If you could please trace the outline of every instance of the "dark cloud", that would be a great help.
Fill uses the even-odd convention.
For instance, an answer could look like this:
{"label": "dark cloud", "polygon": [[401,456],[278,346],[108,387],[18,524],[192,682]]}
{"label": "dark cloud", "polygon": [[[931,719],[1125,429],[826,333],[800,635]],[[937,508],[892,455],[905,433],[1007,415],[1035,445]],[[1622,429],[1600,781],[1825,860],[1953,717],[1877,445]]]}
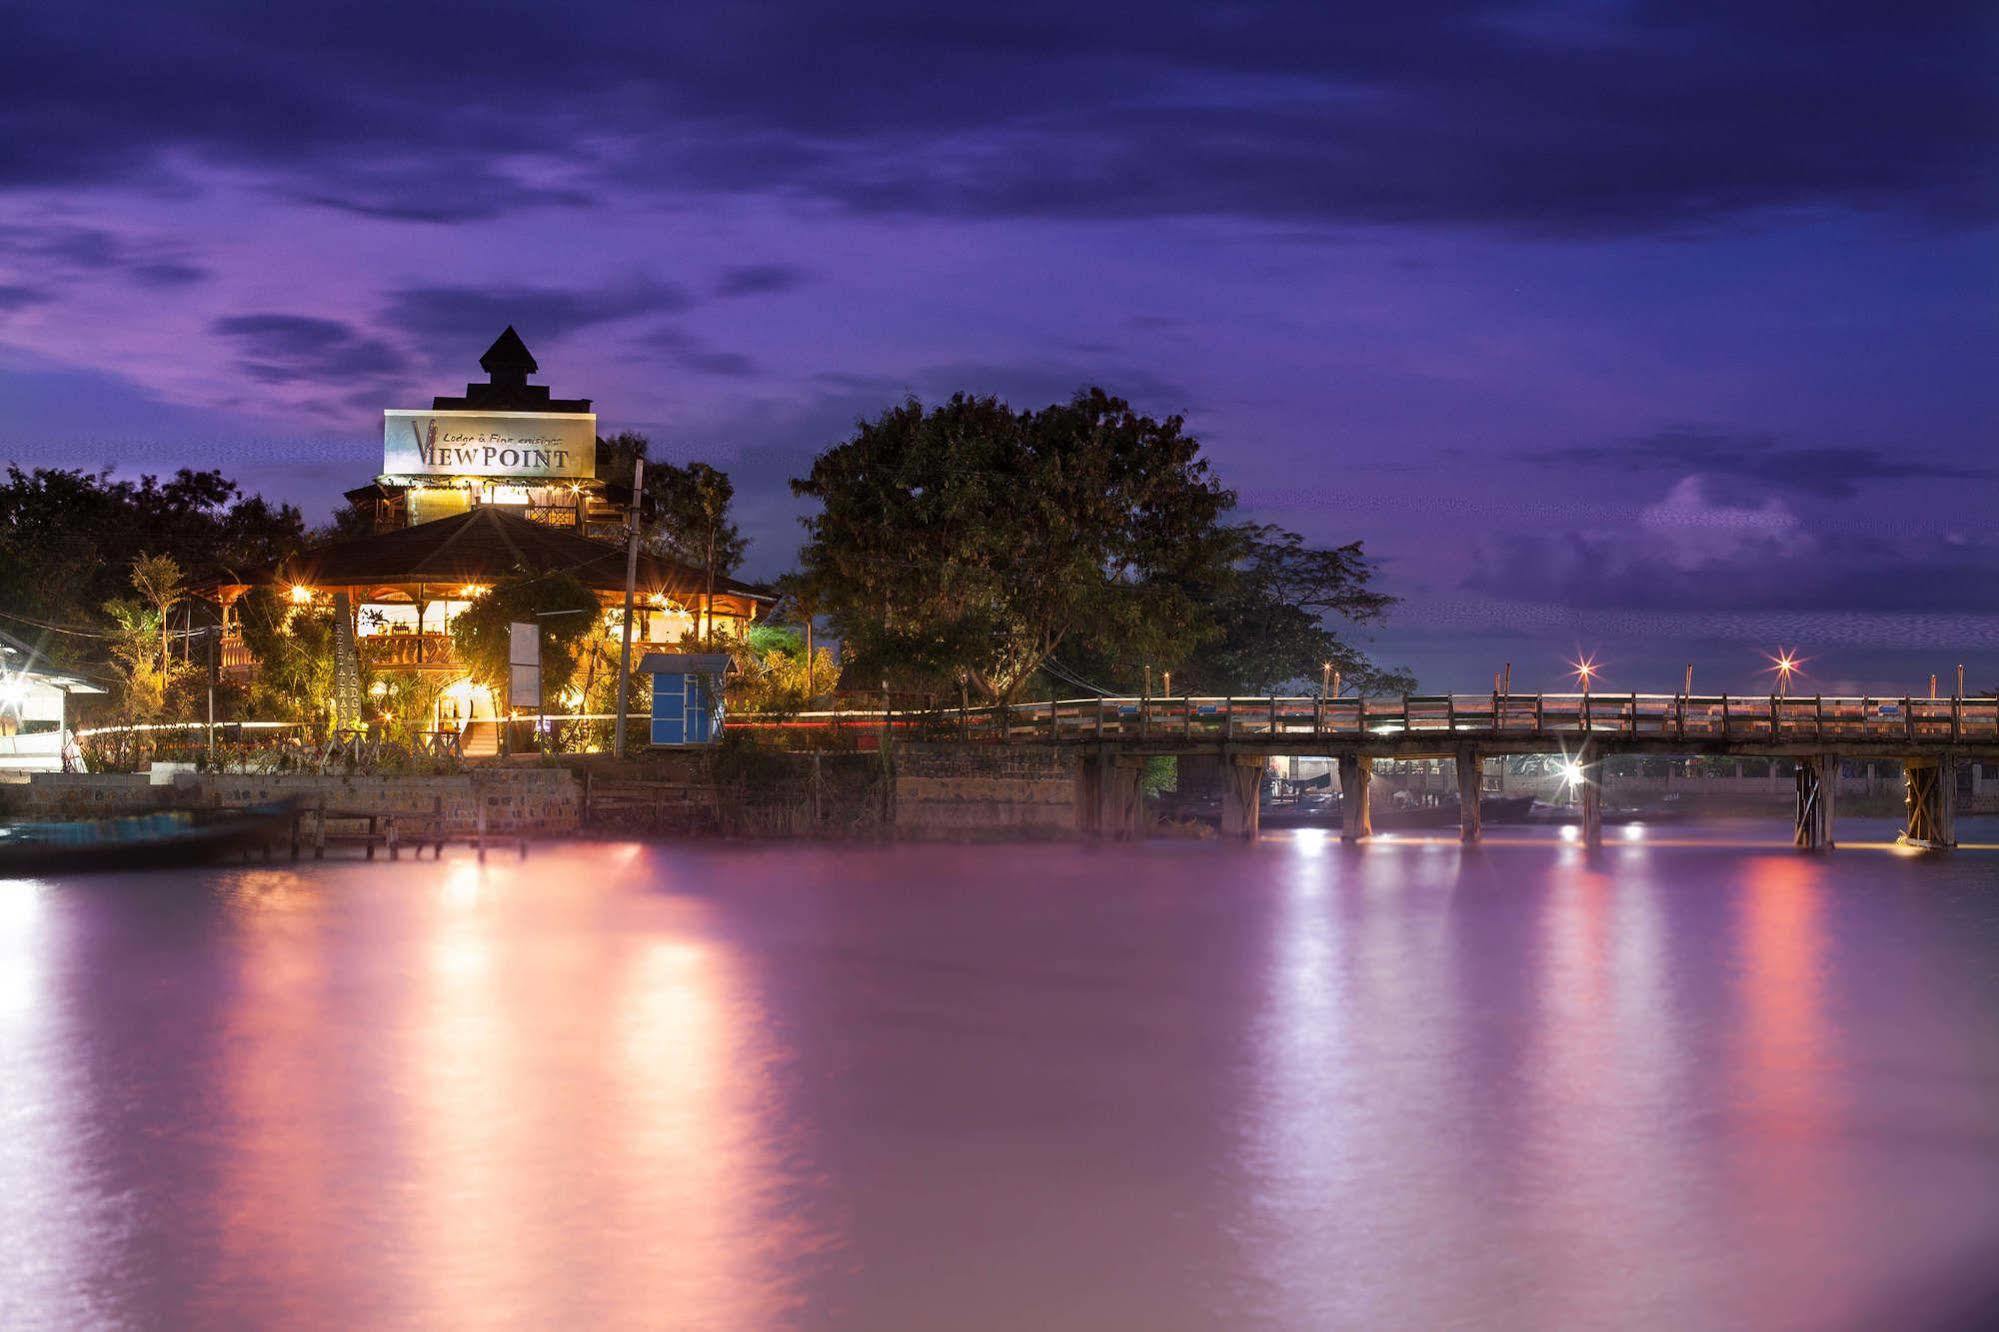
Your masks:
{"label": "dark cloud", "polygon": [[263,313],[224,317],[213,322],[212,331],[236,344],[240,372],[259,382],[276,385],[305,383],[341,387],[363,385],[373,386],[400,378],[408,369],[407,357],[383,341],[362,335],[341,321],[293,314]]}
{"label": "dark cloud", "polygon": [[206,280],[210,271],[199,265],[175,259],[135,264],[130,271],[133,279],[144,286],[162,288],[186,286]]}
{"label": "dark cloud", "polygon": [[557,338],[582,328],[641,315],[678,312],[695,303],[687,290],[677,284],[642,278],[592,291],[507,285],[405,287],[389,294],[384,321],[404,333],[432,344],[472,346],[475,357],[506,325],[513,324],[531,348],[540,340]]}
{"label": "dark cloud", "polygon": [[48,302],[53,299],[52,294],[44,290],[20,284],[0,284],[0,312],[6,312]]}
{"label": "dark cloud", "polygon": [[1864,488],[1914,479],[1987,480],[1996,475],[1992,470],[1940,464],[1878,449],[1846,446],[1786,446],[1770,435],[1743,435],[1697,428],[1678,428],[1622,443],[1571,447],[1537,452],[1529,456],[1551,466],[1570,466],[1685,475],[1692,474],[1751,482],[1757,494],[1779,493],[1827,499],[1850,499]]}
{"label": "dark cloud", "polygon": [[[1697,228],[1746,213],[1801,208],[1893,209],[1951,226],[1999,217],[1999,84],[1988,76],[1996,11],[1969,2],[1900,9],[1784,0],[1560,7],[1467,0],[1360,8],[1294,0],[1257,5],[1024,3],[999,10],[945,11],[911,0],[725,6],[670,26],[637,0],[574,11],[514,4],[471,23],[458,5],[361,0],[335,8],[221,3],[197,18],[171,8],[133,12],[110,25],[75,7],[34,6],[16,16],[0,55],[0,186],[137,179],[203,159],[259,168],[292,194],[375,215],[458,221],[586,197],[569,179],[580,168],[598,189],[712,188],[819,197],[862,210],[1077,217],[1221,215],[1331,222],[1468,224],[1547,234],[1616,234]],[[543,183],[521,162],[561,162],[563,184]]]}
{"label": "dark cloud", "polygon": [[665,353],[678,365],[705,374],[728,377],[742,377],[755,373],[755,361],[746,354],[713,348],[696,336],[677,328],[665,328],[654,332],[645,339],[646,346]]}
{"label": "dark cloud", "polygon": [[122,271],[142,285],[151,287],[184,286],[208,277],[206,269],[164,248],[132,242],[101,228],[67,224],[0,226],[0,256],[48,269],[87,274]]}
{"label": "dark cloud", "polygon": [[443,224],[485,220],[535,207],[581,207],[591,203],[592,195],[576,188],[558,188],[532,182],[474,159],[392,164],[341,164],[338,169],[320,171],[294,195],[301,201],[365,217]]}
{"label": "dark cloud", "polygon": [[810,276],[807,270],[794,265],[770,263],[732,267],[724,270],[716,284],[716,294],[723,297],[774,293],[794,288],[806,282]]}

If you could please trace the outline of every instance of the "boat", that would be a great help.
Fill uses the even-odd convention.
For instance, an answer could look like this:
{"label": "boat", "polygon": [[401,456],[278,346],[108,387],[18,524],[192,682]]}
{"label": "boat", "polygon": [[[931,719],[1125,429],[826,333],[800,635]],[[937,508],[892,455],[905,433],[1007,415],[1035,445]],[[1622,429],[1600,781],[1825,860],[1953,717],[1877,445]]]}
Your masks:
{"label": "boat", "polygon": [[0,825],[0,876],[53,875],[103,870],[133,870],[211,863],[229,854],[267,845],[288,834],[295,814],[294,802],[289,801],[231,810],[199,811],[177,810],[95,820],[30,822]]}

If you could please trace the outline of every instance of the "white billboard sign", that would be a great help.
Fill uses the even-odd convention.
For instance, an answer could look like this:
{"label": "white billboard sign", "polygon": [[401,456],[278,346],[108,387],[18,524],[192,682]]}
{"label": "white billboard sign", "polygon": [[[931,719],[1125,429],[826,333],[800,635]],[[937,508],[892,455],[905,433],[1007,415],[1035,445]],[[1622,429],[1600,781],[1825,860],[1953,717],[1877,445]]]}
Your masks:
{"label": "white billboard sign", "polygon": [[509,625],[509,679],[508,702],[510,707],[541,709],[541,693],[540,646],[538,628],[535,624],[515,622]]}
{"label": "white billboard sign", "polygon": [[390,410],[385,411],[384,475],[416,476],[588,479],[595,474],[596,417],[594,413],[522,413],[463,411]]}

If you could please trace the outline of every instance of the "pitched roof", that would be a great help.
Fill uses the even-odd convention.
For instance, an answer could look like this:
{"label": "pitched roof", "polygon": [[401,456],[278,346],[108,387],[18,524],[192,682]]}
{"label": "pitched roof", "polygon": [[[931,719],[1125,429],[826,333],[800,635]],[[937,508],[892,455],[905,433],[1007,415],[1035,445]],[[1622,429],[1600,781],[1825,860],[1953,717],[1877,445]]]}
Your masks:
{"label": "pitched roof", "polygon": [[[600,541],[486,506],[458,515],[307,551],[261,574],[255,581],[290,580],[321,588],[423,582],[441,585],[489,584],[517,574],[568,573],[596,591],[622,591],[625,580],[624,546]],[[694,567],[640,552],[637,587],[642,596],[659,590],[683,602],[705,588],[705,575]],[[716,593],[768,601],[770,594],[753,585],[718,575]]]}
{"label": "pitched roof", "polygon": [[521,377],[538,372],[538,364],[510,323],[502,333],[481,357],[479,363],[498,383],[504,374],[509,374]]}

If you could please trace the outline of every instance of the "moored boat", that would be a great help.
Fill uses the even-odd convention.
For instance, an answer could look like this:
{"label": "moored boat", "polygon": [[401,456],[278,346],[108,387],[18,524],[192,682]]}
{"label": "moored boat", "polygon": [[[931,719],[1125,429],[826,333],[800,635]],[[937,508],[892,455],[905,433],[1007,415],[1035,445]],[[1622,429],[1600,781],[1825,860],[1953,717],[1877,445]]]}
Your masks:
{"label": "moored boat", "polygon": [[30,822],[0,825],[0,876],[51,875],[99,870],[142,869],[208,863],[232,853],[268,844],[285,833],[295,815],[291,801],[234,810],[200,811],[167,811],[97,820]]}

